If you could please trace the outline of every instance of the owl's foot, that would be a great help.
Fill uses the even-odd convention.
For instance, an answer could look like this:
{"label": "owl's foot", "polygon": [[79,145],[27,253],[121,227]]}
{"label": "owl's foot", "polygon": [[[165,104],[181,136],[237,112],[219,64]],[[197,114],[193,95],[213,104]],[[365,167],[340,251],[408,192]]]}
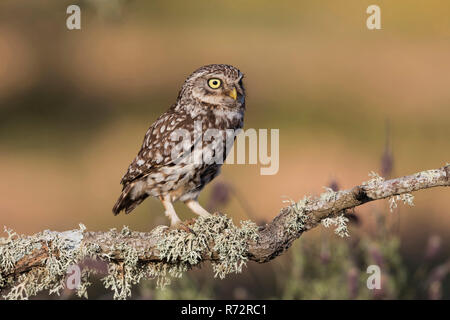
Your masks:
{"label": "owl's foot", "polygon": [[172,203],[171,202],[169,198],[165,198],[161,197],[160,200],[162,201],[163,205],[165,208],[165,213],[168,218],[169,218],[170,222],[170,229],[180,229],[190,233],[194,233],[189,227],[182,222],[176,213]]}
{"label": "owl's foot", "polygon": [[200,216],[205,217],[211,216],[211,214],[201,206],[197,200],[187,200],[189,201],[185,201],[185,204],[196,214]]}
{"label": "owl's foot", "polygon": [[195,232],[189,227],[187,222],[178,221],[174,223],[171,223],[170,229],[179,229],[184,231],[188,233],[191,233],[195,235]]}

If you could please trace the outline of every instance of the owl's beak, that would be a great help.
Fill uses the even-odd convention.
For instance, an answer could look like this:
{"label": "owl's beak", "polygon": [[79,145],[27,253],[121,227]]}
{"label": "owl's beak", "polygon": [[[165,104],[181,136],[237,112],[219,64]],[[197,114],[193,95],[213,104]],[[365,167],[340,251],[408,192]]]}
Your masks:
{"label": "owl's beak", "polygon": [[235,100],[237,99],[237,93],[236,88],[234,88],[228,92],[228,95],[231,97]]}

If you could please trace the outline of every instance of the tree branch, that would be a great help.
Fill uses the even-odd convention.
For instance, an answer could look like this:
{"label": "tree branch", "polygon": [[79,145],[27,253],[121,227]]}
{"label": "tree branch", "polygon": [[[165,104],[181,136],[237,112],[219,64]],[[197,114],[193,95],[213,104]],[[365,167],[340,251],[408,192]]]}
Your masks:
{"label": "tree branch", "polygon": [[[395,200],[412,201],[411,192],[441,186],[450,186],[450,164],[438,169],[425,171],[411,175],[389,180],[385,180],[376,175],[370,180],[351,189],[336,192],[329,190],[317,197],[306,197],[298,203],[293,202],[288,206],[282,208],[279,214],[269,223],[263,226],[257,227],[251,222],[245,222],[239,227],[235,226],[231,220],[224,215],[216,214],[209,218],[199,218],[189,224],[192,232],[180,230],[170,230],[160,226],[149,232],[133,232],[125,227],[120,231],[112,230],[105,232],[88,232],[81,224],[79,229],[63,232],[45,231],[32,236],[20,236],[8,230],[8,238],[0,238],[0,290],[11,289],[5,298],[14,298],[27,297],[45,289],[56,292],[65,286],[66,273],[69,266],[80,263],[83,259],[90,258],[103,261],[108,264],[108,276],[102,279],[106,286],[113,289],[116,298],[125,298],[131,294],[130,287],[143,278],[158,278],[161,282],[169,276],[180,276],[182,272],[207,260],[212,262],[216,275],[222,277],[228,273],[241,271],[242,264],[249,260],[263,263],[275,258],[289,248],[294,240],[326,219],[342,218],[335,224],[344,223],[341,227],[345,229],[345,219],[342,214],[347,210],[371,201],[388,198],[395,207]],[[79,289],[79,295],[86,295],[84,284]],[[88,270],[81,276],[88,276],[93,270]]]}

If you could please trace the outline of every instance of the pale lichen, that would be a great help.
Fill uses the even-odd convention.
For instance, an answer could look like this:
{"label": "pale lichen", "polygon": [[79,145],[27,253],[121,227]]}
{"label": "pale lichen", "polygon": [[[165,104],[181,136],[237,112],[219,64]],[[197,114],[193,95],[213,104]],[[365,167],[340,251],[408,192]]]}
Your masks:
{"label": "pale lichen", "polygon": [[[3,297],[7,299],[26,299],[44,290],[48,290],[50,294],[59,294],[67,285],[66,280],[69,267],[80,264],[86,258],[103,260],[107,265],[107,273],[101,280],[105,287],[113,290],[113,299],[125,299],[131,295],[133,286],[137,284],[143,279],[156,279],[157,287],[163,287],[169,284],[171,278],[180,278],[182,274],[207,258],[212,261],[215,276],[224,278],[227,273],[240,272],[248,259],[247,254],[249,241],[257,241],[257,226],[249,221],[243,221],[238,228],[229,217],[219,214],[208,217],[200,217],[190,226],[191,232],[179,229],[169,229],[163,226],[155,228],[150,235],[157,240],[155,251],[161,261],[142,261],[138,258],[146,255],[145,246],[133,246],[133,239],[142,235],[125,226],[119,231],[112,229],[97,238],[97,243],[90,241],[84,241],[85,227],[81,224],[79,229],[60,233],[47,230],[32,236],[19,236],[11,230],[5,229],[8,236],[0,239],[0,289],[9,291]],[[42,263],[21,274],[15,275],[15,268],[20,260],[45,246],[46,256]],[[87,289],[90,284],[89,277],[98,271],[85,266],[81,271],[79,284],[75,291],[78,296],[87,298]],[[106,243],[108,249],[104,251]]]}
{"label": "pale lichen", "polygon": [[389,200],[389,207],[391,212],[393,212],[396,207],[397,209],[397,201],[402,200],[405,205],[414,206],[414,201],[413,203],[414,197],[411,193],[406,193],[399,195],[390,197]]}
{"label": "pale lichen", "polygon": [[[49,290],[50,295],[54,293],[59,295],[60,291],[65,287],[64,281],[68,268],[85,256],[90,254],[86,249],[82,250],[79,249],[85,227],[80,224],[80,229],[59,233],[46,230],[33,236],[20,236],[10,230],[5,229],[8,235],[7,239],[3,239],[0,248],[0,274],[2,278],[1,288],[10,287],[9,293],[3,296],[6,299],[26,299],[44,290]],[[34,251],[41,248],[43,246],[48,246],[48,255],[43,264],[34,268],[26,273],[21,274],[17,276],[6,276],[14,272],[14,267],[20,260]]]}
{"label": "pale lichen", "polygon": [[[127,241],[131,236],[138,233],[132,231],[125,225],[119,233],[116,229],[112,229],[103,235],[102,241],[110,243],[108,250],[110,254],[103,252],[101,257],[107,260],[107,275],[101,279],[105,288],[113,290],[113,298],[122,300],[131,296],[132,292],[131,290],[133,286],[138,284],[142,279],[149,279],[158,278],[158,284],[166,282],[165,278],[167,273],[161,266],[160,263],[152,262],[144,263],[139,261],[139,256],[145,255],[145,249],[135,247]],[[112,255],[112,254],[121,256],[121,261],[114,261]],[[153,232],[159,232],[157,227]],[[116,241],[108,241],[113,239]]]}
{"label": "pale lichen", "polygon": [[[212,260],[214,275],[222,278],[233,272],[240,272],[248,259],[249,244],[258,240],[257,226],[249,221],[242,221],[240,227],[235,226],[232,220],[223,215],[217,214],[208,217],[200,217],[194,223],[189,225],[191,232],[158,227],[149,234],[133,232],[127,227],[123,227],[121,231],[112,230],[108,232],[86,233],[83,225],[78,229],[60,233],[47,230],[32,236],[20,236],[11,230],[5,228],[7,238],[0,238],[0,288],[5,299],[26,299],[44,290],[58,294],[66,285],[65,281],[69,267],[80,262],[86,258],[98,259],[107,263],[107,275],[102,279],[105,287],[112,289],[115,299],[125,299],[131,295],[132,286],[137,284],[143,279],[155,279],[159,288],[169,284],[171,278],[180,278],[184,272],[206,260]],[[321,221],[325,227],[335,226],[335,232],[342,237],[348,236],[347,221],[342,206],[336,205],[348,191],[334,191],[326,187],[326,192],[317,197],[306,196],[298,202],[293,202],[281,212],[282,231],[292,238]],[[440,185],[435,182],[442,178],[442,170],[429,170],[406,177],[403,181],[396,181],[395,185],[373,172],[369,175],[373,178],[362,184],[363,190],[371,200],[389,198],[391,210],[397,206],[397,201],[401,200],[406,204],[413,205],[413,197],[409,191]],[[87,298],[87,289],[90,285],[89,277],[97,271],[84,268],[81,272],[81,282],[76,291],[78,296]],[[33,253],[38,253],[46,257],[36,258],[29,267],[26,257],[31,255],[34,260]],[[146,242],[146,236],[157,244],[151,243],[150,248],[141,242]],[[135,246],[140,237],[141,245]],[[157,262],[147,260],[156,257]]]}
{"label": "pale lichen", "polygon": [[323,219],[322,221],[322,225],[327,228],[331,226],[335,226],[335,228],[334,232],[339,236],[343,238],[344,237],[349,237],[349,233],[348,231],[347,224],[350,220],[342,214],[339,215],[335,217],[328,217]]}
{"label": "pale lichen", "polygon": [[337,196],[338,192],[337,192],[332,189],[328,187],[323,187],[325,190],[325,192],[320,195],[319,199],[322,201],[326,202],[335,201]]}
{"label": "pale lichen", "polygon": [[[115,299],[124,299],[131,295],[131,286],[137,284],[142,279],[157,279],[157,287],[163,287],[170,284],[171,278],[180,278],[183,273],[202,262],[207,255],[211,255],[211,247],[218,257],[212,257],[212,264],[215,275],[224,278],[227,273],[242,272],[242,267],[248,259],[246,255],[248,247],[248,242],[257,240],[257,228],[255,224],[249,221],[241,221],[241,227],[236,227],[230,218],[220,214],[216,214],[208,217],[200,217],[190,226],[191,232],[180,229],[169,229],[163,226],[158,227],[152,232],[158,239],[156,247],[158,255],[162,262],[149,262],[145,264],[139,263],[137,258],[139,253],[134,249],[124,244],[114,247],[114,251],[119,251],[124,258],[120,264],[110,264],[108,268],[108,275],[102,279],[105,286],[113,291]],[[120,235],[125,236],[131,234],[127,231],[121,230]]]}
{"label": "pale lichen", "polygon": [[[306,196],[298,202],[289,199],[284,201],[285,202],[290,204],[289,209],[295,213],[288,218],[285,224],[285,228],[290,234],[301,232],[305,230],[308,217],[308,207],[311,211],[320,204],[335,202],[341,191],[335,191],[328,187],[323,187],[325,192],[316,197]],[[334,217],[328,217],[321,219],[321,223],[326,227],[335,226],[335,233],[342,237],[348,237],[349,233],[347,227],[348,220],[341,211],[337,214],[334,214]],[[375,180],[369,183],[376,183]],[[377,182],[379,177],[375,177]]]}
{"label": "pale lichen", "polygon": [[81,272],[81,277],[80,282],[78,288],[76,288],[76,293],[78,297],[88,299],[88,294],[87,290],[90,285],[92,284],[89,280],[92,274],[96,274],[98,272],[95,270],[93,270],[89,268],[84,268]]}
{"label": "pale lichen", "polygon": [[214,250],[218,253],[219,257],[218,261],[212,263],[216,278],[218,275],[222,280],[228,273],[240,273],[248,258],[246,255],[249,241],[257,241],[258,237],[256,224],[250,221],[243,221],[240,228],[236,227],[230,219],[227,223],[228,228],[225,231],[218,234],[214,237]]}
{"label": "pale lichen", "polygon": [[234,272],[241,272],[243,266],[248,259],[246,255],[249,241],[257,241],[257,227],[253,222],[247,221],[241,221],[241,227],[236,227],[231,219],[221,214],[216,214],[208,217],[199,217],[191,227],[192,232],[187,232],[183,230],[170,230],[162,233],[157,245],[161,259],[170,263],[176,263],[183,266],[187,269],[199,263],[203,260],[203,255],[211,253],[210,246],[213,246],[211,250],[218,255],[218,259],[214,259],[212,263],[215,275],[224,278],[226,274]]}
{"label": "pale lichen", "polygon": [[[385,182],[385,179],[376,173],[372,171],[369,175],[372,179],[362,184],[366,189],[369,196],[375,198],[383,197],[385,192],[382,187],[383,182]],[[401,193],[403,194],[388,197],[389,206],[391,213],[397,206],[397,201],[401,200],[405,204],[412,206],[414,206],[413,200],[414,196],[410,193]],[[436,170],[428,170],[430,171],[423,172],[416,174],[415,179],[419,182],[427,181],[433,179]],[[404,192],[405,190],[401,190]]]}
{"label": "pale lichen", "polygon": [[385,179],[375,172],[373,171],[372,170],[369,174],[369,177],[371,177],[371,179],[362,183],[362,186],[366,187],[367,190],[376,190],[380,188]]}
{"label": "pale lichen", "polygon": [[290,200],[283,201],[290,204],[288,208],[293,214],[290,214],[288,220],[287,218],[284,224],[284,228],[288,234],[296,234],[305,230],[307,219],[307,206],[312,200],[312,196],[303,196],[305,197],[297,202]]}

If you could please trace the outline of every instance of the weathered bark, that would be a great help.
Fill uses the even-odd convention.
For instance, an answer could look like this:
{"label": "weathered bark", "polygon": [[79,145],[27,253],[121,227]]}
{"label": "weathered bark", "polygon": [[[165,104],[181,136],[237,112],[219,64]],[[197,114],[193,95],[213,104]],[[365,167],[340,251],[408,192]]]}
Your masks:
{"label": "weathered bark", "polygon": [[[336,216],[350,209],[371,201],[388,198],[420,190],[441,186],[450,186],[450,164],[438,169],[425,171],[411,175],[389,180],[375,179],[350,189],[328,194],[332,196],[309,198],[302,207],[302,214],[304,218],[304,227],[291,231],[287,230],[288,224],[298,213],[290,206],[282,208],[280,212],[270,223],[259,227],[257,232],[258,240],[248,242],[247,259],[261,263],[266,262],[276,257],[289,248],[294,240],[300,237],[302,233],[318,225],[323,219]],[[157,244],[162,234],[154,230],[148,233],[138,232],[130,232],[125,235],[118,232],[113,238],[110,232],[90,232],[81,230],[77,236],[77,240],[72,240],[74,248],[78,250],[83,247],[97,246],[96,258],[110,262],[119,262],[125,259],[121,250],[117,250],[118,245],[124,244],[128,247],[135,248],[138,253],[138,261],[143,263],[152,262],[175,263],[161,260]],[[0,268],[0,278],[16,277],[35,268],[44,266],[49,255],[58,256],[60,252],[52,252],[52,246],[47,242],[40,240],[42,244],[39,248],[24,256],[16,262],[13,268]],[[201,261],[219,261],[219,254],[213,250],[215,243],[210,243],[207,250],[203,252]],[[64,233],[55,233],[62,239],[73,237],[72,230]],[[0,237],[0,249],[3,244]]]}
{"label": "weathered bark", "polygon": [[354,186],[356,187],[336,193],[336,198],[331,201],[324,201],[319,198],[312,199],[306,206],[305,210],[309,219],[305,229],[294,236],[285,231],[285,220],[289,219],[289,215],[292,214],[290,207],[283,208],[279,214],[272,222],[261,228],[259,232],[260,236],[258,242],[250,244],[249,251],[249,256],[251,260],[262,262],[266,262],[274,258],[290,247],[293,241],[299,237],[301,233],[315,227],[323,219],[334,215],[345,210],[350,209],[375,200],[383,199],[420,190],[441,186],[450,186],[450,165],[438,169],[425,171],[411,175],[380,182],[379,184]]}

